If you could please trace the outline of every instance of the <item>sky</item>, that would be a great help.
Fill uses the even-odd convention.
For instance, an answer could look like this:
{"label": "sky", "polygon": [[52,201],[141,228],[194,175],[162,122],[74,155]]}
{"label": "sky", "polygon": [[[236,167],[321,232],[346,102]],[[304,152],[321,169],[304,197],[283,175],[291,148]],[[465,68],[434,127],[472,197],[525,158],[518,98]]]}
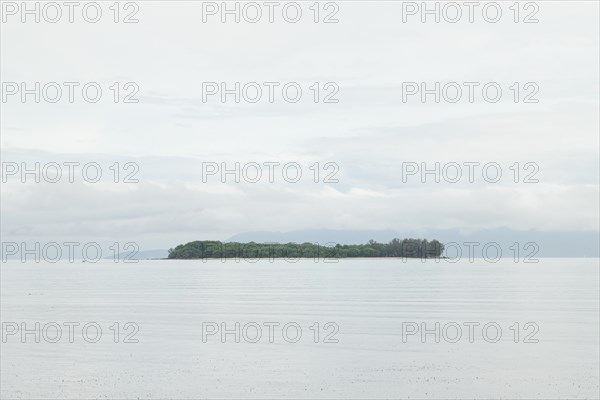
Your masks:
{"label": "sky", "polygon": [[[599,5],[590,1],[534,1],[535,8],[520,8],[518,24],[508,2],[499,2],[503,14],[497,23],[486,22],[479,7],[468,22],[466,7],[457,23],[409,14],[407,2],[320,2],[317,24],[311,2],[298,2],[303,14],[296,24],[285,21],[282,1],[268,22],[268,9],[259,2],[263,16],[257,23],[209,12],[222,3],[142,1],[121,9],[116,24],[110,2],[99,2],[103,14],[98,23],[88,23],[76,9],[73,24],[67,20],[65,7],[60,21],[35,23],[31,15],[22,23],[20,10],[3,9],[0,44],[2,189],[0,230],[3,241],[59,241],[137,242],[142,249],[166,248],[195,239],[226,239],[248,231],[343,230],[384,230],[403,231],[505,229],[519,231],[599,233]],[[21,175],[23,167],[34,168],[36,162],[43,166],[61,165],[62,179],[56,183]],[[53,104],[53,85],[37,104],[33,95],[12,94],[24,81],[29,89],[52,82],[61,83],[62,97]],[[421,85],[448,87],[447,97],[435,102],[434,96],[407,95],[407,89]],[[239,102],[231,95],[208,94],[224,82],[228,90],[254,82]],[[84,100],[81,87],[91,81],[103,90],[98,103]],[[498,102],[486,101],[481,88],[490,82],[503,91]],[[81,167],[89,162],[101,168],[102,179],[83,179]],[[433,174],[421,176],[422,169],[434,169],[437,162],[446,173],[437,183]],[[303,93],[297,102],[286,101],[281,88],[289,83],[288,100],[299,86]],[[240,182],[232,172],[221,179],[221,169],[233,169],[240,163]],[[73,102],[69,102],[65,82],[76,82]],[[68,170],[64,163],[75,163],[73,183],[64,177]],[[463,92],[460,101],[450,102],[457,84]],[[474,100],[469,102],[466,82],[474,82]],[[462,179],[452,182],[456,165],[461,166]],[[273,82],[273,102],[269,101],[266,82]],[[263,96],[253,104],[254,90],[258,84]],[[260,165],[261,180],[252,182],[256,165]],[[467,177],[467,163],[473,163],[473,183]],[[129,14],[138,23],[122,23]],[[538,23],[522,23],[527,15]],[[483,165],[493,168],[483,177]],[[496,183],[494,170],[503,173]]]}

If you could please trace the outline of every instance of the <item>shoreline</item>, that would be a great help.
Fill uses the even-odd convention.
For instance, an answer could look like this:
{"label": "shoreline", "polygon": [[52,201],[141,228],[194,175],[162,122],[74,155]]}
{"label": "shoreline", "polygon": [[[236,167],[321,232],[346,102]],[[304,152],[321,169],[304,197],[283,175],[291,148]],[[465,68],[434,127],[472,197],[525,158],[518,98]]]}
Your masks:
{"label": "shoreline", "polygon": [[306,259],[306,260],[318,258],[319,259],[329,259],[333,260],[348,259],[408,259],[435,260],[450,259],[444,256],[440,257],[413,257],[391,256],[374,256],[372,257],[296,257],[298,258],[290,257],[261,257],[257,258],[235,257],[228,257],[224,258],[218,257],[192,258],[157,258],[139,259],[142,260],[154,260],[158,261],[179,260],[185,261],[186,260],[236,260],[234,259],[243,260],[291,260],[299,260]]}

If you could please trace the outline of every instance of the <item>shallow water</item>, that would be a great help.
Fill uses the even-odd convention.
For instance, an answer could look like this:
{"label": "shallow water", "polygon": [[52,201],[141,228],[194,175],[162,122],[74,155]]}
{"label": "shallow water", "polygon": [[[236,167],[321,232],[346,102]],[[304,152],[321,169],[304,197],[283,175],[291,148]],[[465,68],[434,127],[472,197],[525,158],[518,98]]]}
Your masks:
{"label": "shallow water", "polygon": [[[599,398],[599,259],[541,259],[538,264],[515,263],[507,259],[493,265],[482,261],[457,263],[413,260],[406,262],[396,259],[347,259],[334,264],[310,260],[263,262],[141,261],[135,264],[104,262],[96,264],[44,264],[9,262],[1,266],[1,317],[3,325],[1,398],[282,398]],[[40,322],[39,344],[34,331],[22,337],[22,327],[35,331],[35,323]],[[61,327],[62,336],[57,340],[53,321]],[[81,328],[87,323],[96,323],[84,335]],[[70,343],[68,322],[75,322]],[[221,338],[222,322],[229,333]],[[119,322],[119,336],[115,337],[115,322]],[[420,334],[423,328],[431,330],[424,338]],[[94,344],[96,329],[103,332]],[[210,328],[220,331],[208,336]]]}

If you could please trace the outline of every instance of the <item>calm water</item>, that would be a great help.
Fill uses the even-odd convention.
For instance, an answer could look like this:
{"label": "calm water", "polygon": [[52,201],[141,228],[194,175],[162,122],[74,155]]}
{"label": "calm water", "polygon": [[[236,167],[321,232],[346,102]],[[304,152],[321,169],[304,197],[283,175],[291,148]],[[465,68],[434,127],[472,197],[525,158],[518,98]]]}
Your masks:
{"label": "calm water", "polygon": [[[283,398],[599,398],[599,259],[542,259],[539,264],[516,264],[507,260],[494,265],[481,262],[457,264],[413,261],[352,259],[329,264],[305,260],[293,264],[281,261],[258,263],[179,261],[143,261],[136,264],[25,264],[10,262],[1,266],[1,316],[5,338],[1,348],[1,398]],[[410,329],[430,329],[424,340],[419,332],[408,336]],[[36,343],[35,323],[40,322],[40,343]],[[21,337],[21,322],[33,332]],[[103,331],[96,344],[86,342],[95,340],[97,326]],[[68,322],[81,324],[72,326],[72,344],[69,339]],[[229,331],[222,341],[221,322]],[[57,340],[55,322],[63,334]],[[119,336],[115,338],[115,322],[119,322]],[[85,337],[81,327],[89,322],[88,329]],[[216,334],[207,335],[209,329],[220,329]],[[236,322],[241,325],[236,343]],[[285,337],[281,328],[288,323]]]}

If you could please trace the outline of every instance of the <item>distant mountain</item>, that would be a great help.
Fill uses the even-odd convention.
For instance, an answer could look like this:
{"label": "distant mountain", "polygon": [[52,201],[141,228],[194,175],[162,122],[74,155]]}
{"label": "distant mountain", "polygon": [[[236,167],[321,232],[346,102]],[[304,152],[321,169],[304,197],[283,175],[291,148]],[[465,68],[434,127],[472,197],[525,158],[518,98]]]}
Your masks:
{"label": "distant mountain", "polygon": [[[272,232],[264,231],[243,233],[232,236],[228,241],[243,242],[249,242],[253,241],[259,243],[271,242],[284,243],[292,242],[296,243],[313,242],[321,244],[331,243],[350,244],[358,244],[365,243],[372,239],[376,241],[386,243],[395,238],[425,238],[429,240],[436,239],[443,243],[457,242],[461,245],[466,242],[478,242],[483,244],[494,242],[498,243],[502,249],[507,249],[517,242],[521,248],[528,242],[535,242],[539,246],[538,257],[600,257],[600,234],[596,232],[562,232],[522,231],[500,228],[501,229],[483,230],[466,232],[457,229],[441,230],[402,231],[386,230],[300,230],[285,232]],[[503,256],[510,256],[507,251]]]}
{"label": "distant mountain", "polygon": [[[168,250],[162,249],[156,249],[154,250],[148,250],[140,251],[132,255],[131,252],[125,252],[117,254],[118,260],[123,260],[126,258],[134,260],[140,260],[162,258],[168,258]],[[15,255],[1,253],[1,259],[14,260],[21,260],[22,256],[20,251]],[[105,247],[103,250],[103,254],[107,255],[101,259],[105,260],[110,260],[114,259],[113,253]],[[35,259],[35,254],[26,254],[26,259],[30,261]],[[68,260],[68,253],[64,251],[60,260]],[[80,253],[76,253],[74,259],[80,262],[82,258]],[[34,244],[28,244],[28,248],[34,248]],[[54,253],[51,257],[54,258]],[[41,258],[41,255],[37,256]]]}
{"label": "distant mountain", "polygon": [[[132,259],[142,260],[146,259],[167,258],[168,256],[168,250],[162,249],[157,249],[155,250],[150,250],[140,251],[133,255]],[[119,257],[123,258],[124,257],[130,255],[130,253],[119,254]],[[112,257],[106,257],[111,259]]]}
{"label": "distant mountain", "polygon": [[360,244],[367,243],[370,239],[380,242],[387,242],[396,237],[403,238],[409,236],[403,235],[399,235],[397,231],[389,230],[372,231],[366,230],[328,230],[299,230],[287,232],[248,232],[235,235],[231,237],[228,241],[235,242],[249,242],[253,241],[259,243],[277,242],[280,243],[293,243],[316,242],[320,244],[324,244],[330,242],[344,244]]}

